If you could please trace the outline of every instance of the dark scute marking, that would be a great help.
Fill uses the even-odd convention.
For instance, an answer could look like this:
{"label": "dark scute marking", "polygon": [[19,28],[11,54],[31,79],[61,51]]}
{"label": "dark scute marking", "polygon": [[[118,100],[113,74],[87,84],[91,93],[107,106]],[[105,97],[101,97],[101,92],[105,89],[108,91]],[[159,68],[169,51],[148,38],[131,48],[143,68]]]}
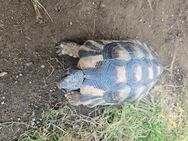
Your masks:
{"label": "dark scute marking", "polygon": [[[127,81],[128,85],[133,86],[135,86],[139,84],[148,85],[150,83],[152,82],[150,81],[156,80],[156,76],[153,80],[149,80],[148,77],[148,66],[149,64],[154,65],[152,61],[152,60],[145,58],[141,60],[137,59],[134,59],[128,62],[127,67]],[[140,65],[142,69],[142,77],[141,81],[134,81],[134,76],[133,69],[135,65]],[[156,72],[154,72],[155,74],[153,75],[156,75]],[[152,69],[154,69],[153,67]]]}
{"label": "dark scute marking", "polygon": [[[136,91],[139,86],[135,87],[137,86],[133,87],[131,87],[131,90],[129,96],[124,100],[129,101],[134,101],[134,97],[136,96]],[[140,96],[144,94],[145,93],[145,89],[143,93],[142,91],[142,94]]]}
{"label": "dark scute marking", "polygon": [[105,44],[101,41],[99,40],[95,41],[99,44],[103,45]]}
{"label": "dark scute marking", "polygon": [[135,45],[132,43],[120,43],[120,47],[121,46],[128,52],[131,57],[131,58],[135,57],[134,53],[135,51],[133,47],[131,47]]}
{"label": "dark scute marking", "polygon": [[100,90],[105,90],[104,85],[103,87],[102,83],[100,83],[100,80],[95,80],[85,79],[83,83],[83,87],[85,84],[85,86],[89,85],[87,86],[91,86],[95,88],[102,89]]}
{"label": "dark scute marking", "polygon": [[[84,83],[87,85],[95,86],[96,84],[93,84],[96,82],[98,84],[97,87],[98,88],[100,88],[104,90],[117,90],[127,84],[116,84],[117,77],[116,72],[116,66],[125,66],[126,64],[126,62],[124,60],[120,60],[112,59],[110,60],[106,60],[99,63],[98,64],[96,67],[97,68],[89,69],[85,69],[83,70],[85,75],[85,79],[86,81]],[[93,80],[91,81],[87,81],[88,80]]]}
{"label": "dark scute marking", "polygon": [[104,46],[103,55],[104,58],[106,59],[110,59],[117,58],[116,55],[113,50],[115,49],[113,48],[118,48],[124,50],[122,51],[127,51],[131,57],[132,58],[134,58],[135,55],[134,54],[135,51],[133,47],[130,47],[134,45],[133,43],[129,42],[113,42],[111,43],[110,43]]}
{"label": "dark scute marking", "polygon": [[[99,51],[100,49],[93,44],[91,43],[93,42],[87,41],[84,43],[85,46],[89,48],[94,50]],[[94,42],[95,42],[95,41],[94,40]]]}
{"label": "dark scute marking", "polygon": [[94,56],[102,54],[100,53],[102,52],[89,51],[80,50],[79,52],[79,56],[82,57]]}
{"label": "dark scute marking", "polygon": [[85,78],[84,84],[87,85],[93,86],[97,88],[99,88],[105,90],[109,89],[113,86],[114,80],[112,80],[112,78],[114,79],[114,77],[111,78],[111,76],[107,74],[107,70],[109,69],[105,69],[109,66],[104,66],[102,65],[101,67],[96,69],[84,70],[85,76],[86,80]]}
{"label": "dark scute marking", "polygon": [[113,42],[111,43],[110,43],[104,46],[103,53],[103,58],[108,59],[112,59],[113,58],[113,54],[112,51],[113,53],[113,48],[118,46],[118,43],[114,42]]}

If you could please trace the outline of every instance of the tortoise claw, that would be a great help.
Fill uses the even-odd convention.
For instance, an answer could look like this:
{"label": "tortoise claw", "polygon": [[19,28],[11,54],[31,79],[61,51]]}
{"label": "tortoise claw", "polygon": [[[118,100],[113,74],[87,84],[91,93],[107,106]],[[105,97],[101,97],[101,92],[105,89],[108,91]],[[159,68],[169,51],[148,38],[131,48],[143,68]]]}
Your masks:
{"label": "tortoise claw", "polygon": [[61,42],[60,44],[56,46],[57,51],[55,52],[59,55],[58,56],[64,55],[68,55],[74,58],[78,58],[80,56],[78,54],[80,45],[79,45],[75,43]]}
{"label": "tortoise claw", "polygon": [[57,51],[55,52],[59,55],[57,56],[61,56],[65,54],[65,52],[63,46],[64,45],[58,45],[60,46],[56,46]]}

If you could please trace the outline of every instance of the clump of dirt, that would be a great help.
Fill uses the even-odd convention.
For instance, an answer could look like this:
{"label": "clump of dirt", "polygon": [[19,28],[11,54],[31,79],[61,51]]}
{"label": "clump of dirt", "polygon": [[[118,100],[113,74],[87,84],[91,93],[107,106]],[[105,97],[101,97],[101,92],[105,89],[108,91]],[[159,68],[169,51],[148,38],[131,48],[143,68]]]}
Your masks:
{"label": "clump of dirt", "polygon": [[[175,61],[184,71],[184,79],[180,82],[187,87],[188,65],[186,62],[188,56],[188,52],[186,47],[188,43],[188,32],[187,30],[188,20],[187,16],[188,12],[188,1],[184,0],[155,0],[151,0],[149,4],[147,0],[118,0],[114,1],[96,0],[89,0],[76,1],[72,0],[66,1],[64,0],[42,1],[42,4],[48,12],[53,20],[53,22],[44,16],[43,24],[36,23],[35,12],[31,2],[23,0],[5,1],[1,0],[0,11],[0,72],[8,73],[0,78],[0,123],[11,122],[24,122],[30,120],[32,116],[40,114],[44,106],[47,104],[53,105],[64,102],[64,98],[57,89],[55,83],[61,79],[67,67],[75,65],[75,61],[68,57],[62,58],[58,58],[55,52],[55,44],[62,40],[69,39],[83,41],[87,39],[117,39],[136,38],[147,43],[158,55],[158,57],[164,65],[169,65],[173,58],[175,48],[177,48],[177,53]],[[2,134],[0,140],[9,139],[10,134]],[[182,79],[182,74],[174,74],[179,85],[179,79]]]}

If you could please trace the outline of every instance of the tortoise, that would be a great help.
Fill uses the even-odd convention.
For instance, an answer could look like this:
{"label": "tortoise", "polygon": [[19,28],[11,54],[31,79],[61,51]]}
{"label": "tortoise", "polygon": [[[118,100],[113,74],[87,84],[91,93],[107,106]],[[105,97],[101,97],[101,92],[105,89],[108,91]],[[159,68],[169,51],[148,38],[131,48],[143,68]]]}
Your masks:
{"label": "tortoise", "polygon": [[84,42],[84,44],[80,45],[74,42],[69,42],[65,41],[60,43],[57,47],[58,48],[56,53],[60,56],[63,55],[67,55],[71,56],[75,58],[79,58],[77,65],[74,69],[69,70],[66,76],[62,80],[57,83],[57,87],[63,91],[70,104],[76,106],[83,105],[92,108],[99,105],[119,105],[127,101],[134,101],[139,100],[145,97],[157,81],[163,71],[163,65],[159,61],[152,53],[148,46],[144,43],[137,40],[131,39],[125,40],[88,40]]}

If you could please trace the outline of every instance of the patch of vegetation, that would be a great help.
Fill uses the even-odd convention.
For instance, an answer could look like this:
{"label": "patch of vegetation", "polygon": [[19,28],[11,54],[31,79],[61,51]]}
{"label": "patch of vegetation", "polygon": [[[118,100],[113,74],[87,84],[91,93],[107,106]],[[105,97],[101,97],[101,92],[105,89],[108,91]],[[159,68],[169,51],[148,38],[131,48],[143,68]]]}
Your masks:
{"label": "patch of vegetation", "polygon": [[43,19],[41,12],[42,9],[47,15],[51,21],[53,21],[51,17],[44,6],[41,4],[41,0],[31,0],[32,3],[36,14],[36,21],[40,23],[42,22],[42,17]]}
{"label": "patch of vegetation", "polygon": [[[29,127],[27,131],[20,136],[19,141],[78,141],[76,140],[85,141],[95,140],[110,141],[162,141],[188,141],[188,127],[186,123],[187,117],[187,112],[184,111],[184,107],[180,99],[177,99],[177,105],[175,109],[176,114],[178,118],[172,117],[169,119],[169,114],[167,114],[163,105],[164,99],[160,96],[155,97],[149,97],[142,101],[134,103],[127,103],[121,106],[106,106],[102,113],[91,118],[91,117],[83,115],[76,111],[74,107],[69,106],[65,106],[56,110],[48,107],[44,112],[42,116],[42,122],[38,125],[33,125]],[[101,111],[101,108],[98,108],[97,111]],[[165,93],[161,93],[162,96]]]}

